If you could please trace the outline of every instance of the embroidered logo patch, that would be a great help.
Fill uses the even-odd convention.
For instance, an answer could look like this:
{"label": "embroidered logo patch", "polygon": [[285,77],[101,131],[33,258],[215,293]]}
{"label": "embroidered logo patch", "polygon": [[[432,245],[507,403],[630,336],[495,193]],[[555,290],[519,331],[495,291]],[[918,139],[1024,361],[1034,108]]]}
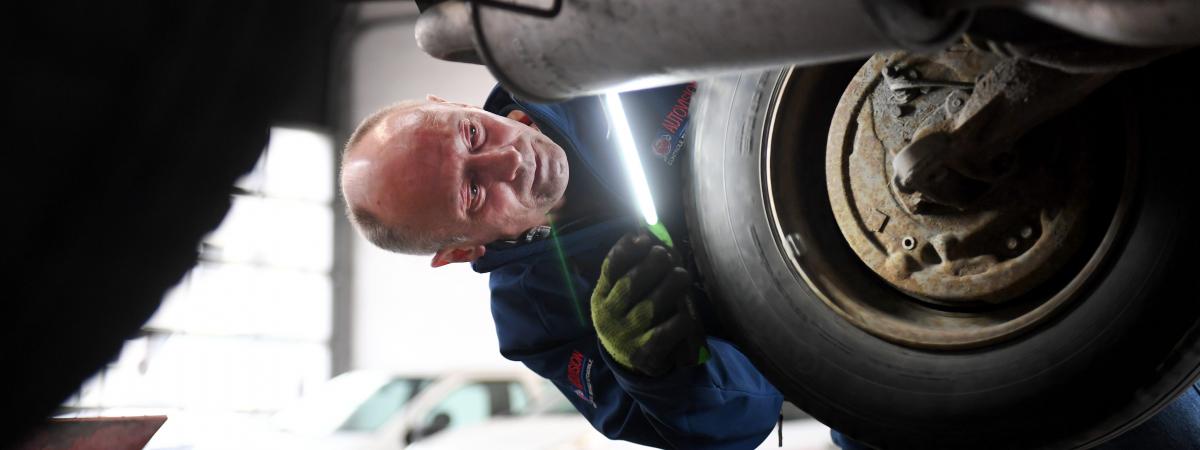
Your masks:
{"label": "embroidered logo patch", "polygon": [[671,133],[678,133],[680,127],[684,124],[689,112],[691,96],[696,92],[696,83],[692,82],[683,90],[673,106],[661,123],[662,127]]}
{"label": "embroidered logo patch", "polygon": [[666,158],[671,149],[671,135],[662,134],[653,144],[653,151],[659,158]]}
{"label": "embroidered logo patch", "polygon": [[686,86],[675,101],[660,123],[661,130],[666,131],[652,143],[652,150],[657,157],[661,159],[668,165],[673,165],[685,141],[684,137],[686,133],[691,98],[696,91],[696,83],[692,82]]}
{"label": "embroidered logo patch", "polygon": [[593,364],[593,360],[586,358],[580,351],[576,350],[570,356],[567,367],[567,378],[574,388],[575,394],[593,407],[596,407],[592,393],[591,372]]}

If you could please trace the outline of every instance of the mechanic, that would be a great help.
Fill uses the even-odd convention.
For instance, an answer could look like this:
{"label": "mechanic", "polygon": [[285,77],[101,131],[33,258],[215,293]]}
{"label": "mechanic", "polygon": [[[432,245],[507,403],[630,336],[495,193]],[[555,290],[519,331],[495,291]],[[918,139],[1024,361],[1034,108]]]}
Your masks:
{"label": "mechanic", "polygon": [[[606,436],[660,448],[753,448],[767,437],[777,421],[783,396],[726,340],[704,334],[717,329],[689,307],[699,295],[682,263],[687,250],[679,191],[679,168],[693,83],[622,95],[662,219],[675,237],[677,249],[669,249],[642,232],[601,100],[591,96],[549,106],[521,101],[497,87],[482,108],[436,98],[401,103],[368,117],[350,139],[343,162],[342,185],[352,219],[367,238],[382,248],[404,253],[433,254],[433,266],[469,261],[477,272],[490,273],[492,311],[503,357],[520,362],[555,384],[593,425]],[[707,353],[707,362],[698,365],[701,353]]]}
{"label": "mechanic", "polygon": [[[778,417],[782,396],[735,346],[725,339],[688,267],[690,248],[684,224],[680,177],[693,83],[621,94],[661,220],[676,239],[672,249],[643,232],[601,98],[585,97],[551,105],[522,101],[497,86],[481,108],[436,97],[399,103],[367,117],[348,140],[343,157],[341,183],[350,218],[369,241],[384,249],[407,254],[433,254],[432,266],[467,262],[479,273],[490,273],[491,305],[502,355],[552,381],[595,428],[608,437],[661,448],[754,448],[768,436]],[[1194,389],[1155,418],[1105,447],[1116,449],[1156,441],[1174,448],[1196,442],[1200,398]],[[845,449],[867,448],[833,431],[833,441]]]}

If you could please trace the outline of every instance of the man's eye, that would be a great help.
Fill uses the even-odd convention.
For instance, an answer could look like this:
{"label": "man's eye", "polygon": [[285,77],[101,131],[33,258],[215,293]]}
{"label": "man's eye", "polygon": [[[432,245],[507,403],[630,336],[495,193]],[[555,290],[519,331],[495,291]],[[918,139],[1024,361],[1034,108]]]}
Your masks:
{"label": "man's eye", "polygon": [[472,200],[473,200],[478,197],[479,191],[479,187],[476,183],[472,182],[470,185],[469,189],[469,193]]}
{"label": "man's eye", "polygon": [[469,138],[472,145],[474,145],[477,137],[478,131],[475,125],[471,124],[473,125],[469,125]]}

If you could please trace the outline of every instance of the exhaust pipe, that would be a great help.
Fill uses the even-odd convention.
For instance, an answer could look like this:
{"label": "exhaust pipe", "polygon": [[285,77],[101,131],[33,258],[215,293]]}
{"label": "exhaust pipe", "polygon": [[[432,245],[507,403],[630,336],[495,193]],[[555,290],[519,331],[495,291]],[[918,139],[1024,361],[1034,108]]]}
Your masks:
{"label": "exhaust pipe", "polygon": [[627,90],[671,84],[736,71],[793,64],[814,64],[865,57],[876,52],[900,49],[923,51],[940,49],[958,37],[969,21],[969,13],[961,12],[942,17],[927,17],[909,0],[864,1],[848,0],[691,0],[560,0],[558,13],[549,18],[492,6],[487,2],[472,4],[454,0],[437,4],[424,12],[417,22],[417,40],[422,49],[433,56],[454,61],[482,61],[505,87],[518,96],[535,101],[553,101],[614,90]]}
{"label": "exhaust pipe", "polygon": [[483,63],[508,91],[530,100],[548,102],[618,90],[628,90],[672,84],[732,72],[790,65],[810,65],[859,58],[886,51],[932,52],[943,48],[961,36],[976,8],[1013,9],[1092,39],[1119,45],[1141,47],[1193,45],[1200,43],[1200,0],[724,0],[539,0],[543,5],[530,5],[532,0],[446,0],[423,11],[415,27],[419,46],[433,56],[451,61]]}
{"label": "exhaust pipe", "polygon": [[1140,1],[1118,0],[1028,0],[1019,9],[1032,16],[1087,37],[1115,44],[1139,47],[1181,46],[1200,44],[1200,0],[1144,0]]}

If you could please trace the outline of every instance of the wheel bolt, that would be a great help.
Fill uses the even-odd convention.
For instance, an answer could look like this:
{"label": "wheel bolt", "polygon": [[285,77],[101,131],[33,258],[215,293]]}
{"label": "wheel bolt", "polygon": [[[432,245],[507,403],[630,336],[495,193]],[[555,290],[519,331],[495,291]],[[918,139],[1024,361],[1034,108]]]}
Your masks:
{"label": "wheel bolt", "polygon": [[1006,240],[1006,245],[1009,250],[1014,250],[1018,247],[1019,243],[1017,239],[1015,238],[1011,238],[1011,237]]}
{"label": "wheel bolt", "polygon": [[1031,237],[1033,233],[1033,231],[1031,227],[1027,226],[1021,229],[1020,233],[1021,237],[1027,239]]}

